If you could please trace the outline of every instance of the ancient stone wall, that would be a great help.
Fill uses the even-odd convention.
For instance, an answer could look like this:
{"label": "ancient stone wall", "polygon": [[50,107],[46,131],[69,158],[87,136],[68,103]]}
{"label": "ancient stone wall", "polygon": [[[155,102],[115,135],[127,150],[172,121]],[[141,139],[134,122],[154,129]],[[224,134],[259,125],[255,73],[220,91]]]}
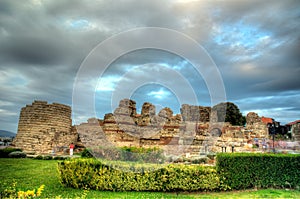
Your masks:
{"label": "ancient stone wall", "polygon": [[[185,104],[181,106],[181,114],[173,115],[173,111],[169,108],[164,108],[156,114],[155,106],[149,102],[145,102],[142,107],[141,114],[136,113],[136,104],[133,100],[125,99],[120,101],[119,106],[115,109],[114,113],[106,114],[103,121],[94,123],[101,126],[104,136],[98,138],[104,140],[104,146],[109,143],[113,146],[125,146],[150,147],[160,147],[169,153],[176,154],[177,152],[188,153],[191,155],[198,155],[209,151],[216,152],[220,152],[223,146],[230,148],[234,146],[236,151],[246,151],[247,143],[252,142],[253,138],[265,138],[269,135],[265,124],[261,122],[260,117],[254,113],[249,113],[247,119],[248,127],[238,126],[233,126],[229,123],[217,122],[217,111],[212,111],[211,107],[193,106]],[[100,146],[101,142],[96,143],[97,131],[94,129],[92,119],[88,122],[78,126],[78,130],[84,126],[85,130],[80,130],[79,135],[84,140],[84,136],[81,132],[86,132],[85,136],[92,136],[89,139]]]}
{"label": "ancient stone wall", "polygon": [[211,107],[195,106],[193,105],[183,104],[180,110],[181,111],[181,115],[183,119],[183,121],[196,121],[205,122],[209,122],[210,119]]}
{"label": "ancient stone wall", "polygon": [[249,139],[258,138],[267,138],[269,134],[268,133],[268,129],[266,124],[262,121],[261,117],[259,117],[257,113],[251,112],[249,112],[246,117],[246,125],[245,129],[244,129],[247,134],[249,134]]}
{"label": "ancient stone wall", "polygon": [[262,122],[261,118],[259,117],[257,113],[253,112],[249,112],[246,117],[246,122],[247,126],[250,126],[256,124],[254,123],[258,123]]}
{"label": "ancient stone wall", "polygon": [[54,150],[58,151],[63,150],[68,147],[71,142],[76,142],[78,137],[77,132],[71,132],[71,127],[72,123],[71,118],[71,107],[61,104],[56,103],[48,104],[44,101],[34,101],[31,105],[27,105],[21,109],[18,127],[18,131],[13,143],[15,147],[23,149],[24,152],[37,154],[46,153],[50,153]]}
{"label": "ancient stone wall", "polygon": [[292,135],[294,140],[300,142],[300,122],[296,122],[296,123],[292,125]]}
{"label": "ancient stone wall", "polygon": [[254,138],[264,139],[268,137],[268,129],[259,116],[255,113],[249,113],[247,116],[247,126],[233,126],[228,123],[218,122],[217,117],[218,113],[209,107],[195,106],[184,104],[181,108],[181,114],[174,115],[172,109],[165,107],[156,114],[156,109],[154,105],[148,102],[144,102],[140,115],[136,111],[136,102],[129,99],[123,99],[113,113],[109,113],[105,115],[103,120],[95,118],[90,118],[87,122],[71,127],[71,107],[64,105],[55,103],[51,104],[41,101],[35,101],[32,105],[28,105],[21,110],[17,136],[13,143],[16,147],[21,148],[26,152],[39,154],[44,153],[50,153],[54,150],[58,153],[68,149],[69,144],[73,142],[78,146],[91,148],[95,148],[103,146],[124,146],[149,147],[162,147],[164,151],[172,154],[187,153],[191,155],[199,155],[199,153],[214,152],[220,152],[222,147],[235,147],[235,151],[249,151],[248,144],[252,142]]}

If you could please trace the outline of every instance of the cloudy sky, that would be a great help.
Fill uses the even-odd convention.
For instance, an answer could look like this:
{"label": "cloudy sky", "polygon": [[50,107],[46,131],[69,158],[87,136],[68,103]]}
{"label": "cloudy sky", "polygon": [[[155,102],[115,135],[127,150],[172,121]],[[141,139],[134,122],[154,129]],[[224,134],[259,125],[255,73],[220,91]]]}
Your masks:
{"label": "cloudy sky", "polygon": [[[89,71],[95,75],[78,78],[85,71],[81,70],[91,51],[97,46],[113,37],[136,28],[157,27],[177,31],[196,41],[207,53],[216,66],[223,83],[227,100],[238,105],[244,115],[253,110],[261,116],[271,117],[283,123],[300,119],[300,1],[296,0],[198,0],[156,0],[125,0],[121,1],[91,0],[54,1],[50,0],[0,0],[0,129],[16,132],[20,108],[36,99],[67,104],[72,106],[73,91],[80,90],[82,98],[80,102],[81,108],[73,117],[77,124],[91,116],[84,106],[95,106],[95,115],[101,118],[115,107],[117,101],[125,97],[130,97],[137,101],[138,111],[145,100],[156,105],[158,110],[162,107],[171,107],[175,113],[179,113],[180,103],[194,103],[191,97],[196,96],[198,105],[212,106],[210,85],[189,60],[178,54],[161,49],[143,48],[120,55],[106,66],[93,62],[94,70],[103,71],[100,75],[94,71]],[[103,51],[117,52],[121,45],[116,41]],[[155,40],[156,35],[149,35],[145,40]],[[94,104],[86,104],[91,96],[94,100]],[[207,76],[214,77],[215,72]],[[181,42],[174,40],[174,45]],[[105,53],[98,56],[105,57]]]}

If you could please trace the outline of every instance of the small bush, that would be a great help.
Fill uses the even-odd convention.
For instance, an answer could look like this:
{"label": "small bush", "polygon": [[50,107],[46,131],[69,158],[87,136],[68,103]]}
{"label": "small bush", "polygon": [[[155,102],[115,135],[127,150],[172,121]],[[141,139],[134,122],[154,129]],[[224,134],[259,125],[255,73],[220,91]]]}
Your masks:
{"label": "small bush", "polygon": [[10,186],[5,188],[3,192],[0,192],[0,196],[4,198],[24,198],[22,199],[29,198],[40,198],[45,186],[46,185],[41,185],[36,191],[36,189],[24,191],[21,190],[16,187],[16,182],[15,182]]}
{"label": "small bush", "polygon": [[207,157],[212,160],[214,160],[216,156],[216,154],[210,153],[211,154],[207,154]]}
{"label": "small bush", "polygon": [[41,155],[36,156],[34,159],[41,160],[43,159],[43,156]]}
{"label": "small bush", "polygon": [[68,159],[68,157],[58,156],[53,157],[54,160],[63,160]]}
{"label": "small bush", "polygon": [[19,191],[17,192],[18,198],[33,198],[40,197],[44,189],[45,185],[41,185],[36,191],[36,189],[24,191]]}
{"label": "small bush", "polygon": [[58,156],[44,155],[46,156],[40,155],[37,156],[33,159],[42,160],[64,160],[68,158],[69,157]]}
{"label": "small bush", "polygon": [[191,163],[196,164],[206,164],[208,162],[208,158],[206,157],[202,158],[194,159],[191,161]]}
{"label": "small bush", "polygon": [[81,154],[81,157],[88,158],[92,158],[93,156],[89,149],[85,148]]}
{"label": "small bush", "polygon": [[9,156],[8,155],[12,152],[19,151],[23,151],[21,149],[15,148],[11,148],[7,147],[9,148],[0,149],[0,158],[8,158]]}
{"label": "small bush", "polygon": [[53,158],[53,157],[49,155],[45,155],[44,157],[43,155],[43,160],[52,160]]}
{"label": "small bush", "polygon": [[15,151],[8,154],[9,159],[10,158],[26,158],[27,154],[26,156],[26,153],[19,151]]}
{"label": "small bush", "polygon": [[172,161],[175,163],[182,163],[186,160],[182,157],[178,157],[180,158],[174,158],[176,159]]}

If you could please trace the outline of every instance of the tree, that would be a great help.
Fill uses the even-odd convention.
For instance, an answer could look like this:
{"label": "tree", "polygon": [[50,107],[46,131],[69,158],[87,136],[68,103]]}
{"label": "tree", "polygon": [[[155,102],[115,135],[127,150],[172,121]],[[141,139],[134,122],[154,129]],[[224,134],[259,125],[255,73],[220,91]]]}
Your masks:
{"label": "tree", "polygon": [[217,111],[218,122],[228,122],[233,125],[237,125],[241,126],[245,125],[246,121],[246,120],[245,116],[243,116],[238,107],[238,106],[233,103],[229,102],[223,103],[225,102],[218,104],[213,107],[213,111]]}

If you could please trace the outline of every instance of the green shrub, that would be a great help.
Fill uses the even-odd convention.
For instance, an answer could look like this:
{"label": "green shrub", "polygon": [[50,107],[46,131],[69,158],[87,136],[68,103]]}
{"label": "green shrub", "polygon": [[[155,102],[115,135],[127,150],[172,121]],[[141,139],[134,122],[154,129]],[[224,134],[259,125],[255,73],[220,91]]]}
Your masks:
{"label": "green shrub", "polygon": [[54,156],[53,159],[56,160],[63,160],[68,159],[68,157],[58,156]]}
{"label": "green shrub", "polygon": [[7,147],[9,148],[0,149],[0,158],[8,158],[9,156],[8,155],[12,152],[19,151],[23,151],[21,149],[15,148],[11,148]]}
{"label": "green shrub", "polygon": [[64,160],[68,158],[69,157],[58,156],[44,155],[46,156],[40,155],[37,156],[33,159],[42,160]]}
{"label": "green shrub", "polygon": [[203,158],[193,159],[191,162],[191,163],[196,164],[202,164],[205,163],[203,164],[207,163],[209,158],[205,157]]}
{"label": "green shrub", "polygon": [[295,188],[300,186],[300,155],[292,154],[282,154],[242,153],[222,153],[217,155],[217,162],[216,167],[219,174],[221,178],[225,178],[225,183],[233,189],[244,189],[257,187],[258,188],[266,188],[271,187],[278,188],[289,187]]}
{"label": "green shrub", "polygon": [[43,160],[52,160],[54,158],[50,155],[45,155],[44,157],[43,155]]}
{"label": "green shrub", "polygon": [[186,159],[182,157],[178,157],[180,158],[176,158],[172,161],[175,163],[182,163],[186,161]]}
{"label": "green shrub", "polygon": [[216,154],[212,153],[208,154],[207,153],[207,157],[212,160],[214,160],[216,156]]}
{"label": "green shrub", "polygon": [[45,185],[41,185],[37,190],[35,189],[31,190],[23,191],[16,187],[17,182],[13,182],[11,186],[6,187],[3,192],[0,192],[1,199],[2,198],[25,198],[33,198],[40,197],[45,187]]}
{"label": "green shrub", "polygon": [[81,154],[81,157],[88,158],[94,157],[93,156],[89,149],[85,148]]}
{"label": "green shrub", "polygon": [[[56,158],[57,157],[54,157],[50,155],[39,155],[37,156],[33,159],[40,160],[52,160]],[[61,159],[60,157],[57,159],[55,160],[63,160],[65,159]]]}
{"label": "green shrub", "polygon": [[34,158],[35,159],[42,160],[43,158],[43,156],[41,155],[39,155]]}
{"label": "green shrub", "polygon": [[61,162],[58,163],[59,174],[61,183],[66,186],[76,188],[86,188],[98,190],[123,191],[206,191],[219,190],[221,186],[222,188],[220,179],[214,167],[206,167],[198,165],[178,165],[144,164],[117,162],[105,162],[94,159],[75,159]]}
{"label": "green shrub", "polygon": [[9,159],[10,158],[26,158],[27,154],[26,156],[26,153],[19,151],[15,151],[8,154]]}

